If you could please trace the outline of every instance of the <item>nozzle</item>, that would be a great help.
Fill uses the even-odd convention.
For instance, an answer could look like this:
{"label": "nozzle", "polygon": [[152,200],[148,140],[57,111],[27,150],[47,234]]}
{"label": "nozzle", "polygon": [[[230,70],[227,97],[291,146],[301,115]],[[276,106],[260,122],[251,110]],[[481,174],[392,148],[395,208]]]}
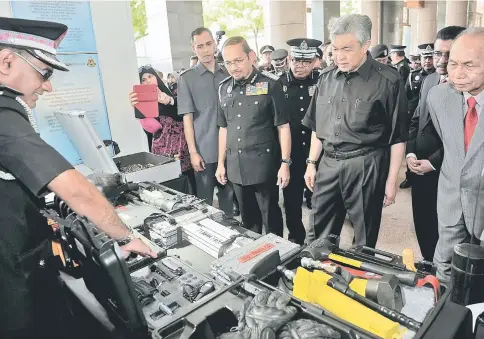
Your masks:
{"label": "nozzle", "polygon": [[307,257],[303,257],[301,260],[301,266],[305,267],[306,268],[312,268],[316,269],[323,270],[330,273],[339,273],[339,269],[337,265],[333,264],[326,264],[321,262]]}
{"label": "nozzle", "polygon": [[278,266],[277,269],[278,273],[279,272],[290,281],[294,281],[292,280],[294,279],[296,274],[292,271],[288,269],[284,266]]}

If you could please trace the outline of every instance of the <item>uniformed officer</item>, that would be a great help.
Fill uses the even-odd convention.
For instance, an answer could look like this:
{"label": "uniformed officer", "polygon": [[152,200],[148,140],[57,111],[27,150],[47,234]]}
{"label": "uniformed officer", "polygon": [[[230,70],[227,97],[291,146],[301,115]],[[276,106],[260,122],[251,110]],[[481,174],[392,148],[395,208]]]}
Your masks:
{"label": "uniformed officer", "polygon": [[389,63],[389,53],[387,45],[383,44],[379,44],[370,48],[370,53],[373,58],[374,59],[379,62],[386,65]]}
{"label": "uniformed officer", "polygon": [[[316,89],[319,76],[319,71],[314,69],[317,58],[317,47],[321,45],[321,41],[314,39],[302,39],[293,39],[286,41],[290,48],[290,69],[280,78],[282,83],[287,103],[286,103],[290,117],[291,136],[292,144],[291,148],[292,152],[292,164],[290,168],[291,176],[291,180],[288,186],[283,190],[286,219],[286,224],[289,231],[289,239],[299,244],[303,244],[305,239],[305,229],[302,220],[302,207],[304,187],[304,175],[306,167],[306,160],[309,155],[311,136],[311,130],[301,124],[312,97]],[[305,196],[307,201],[311,201],[312,193],[308,188]]]}
{"label": "uniformed officer", "polygon": [[319,47],[317,47],[316,50],[316,54],[315,63],[313,69],[319,71],[320,71],[325,68],[326,68],[326,64],[323,57],[324,57],[324,53],[322,49]]}
{"label": "uniformed officer", "polygon": [[[279,193],[276,184],[281,188],[285,188],[289,182],[291,159],[291,137],[288,118],[285,108],[285,101],[281,83],[275,75],[265,72],[260,72],[252,65],[255,55],[243,37],[232,37],[227,40],[222,48],[226,67],[231,76],[220,83],[219,94],[222,111],[218,114],[219,136],[219,160],[216,175],[218,181],[224,185],[229,179],[234,185],[234,190],[239,201],[242,220],[245,227],[262,234],[262,225],[266,226],[266,232],[282,236],[283,230],[282,214],[278,203]],[[225,159],[227,164],[227,171],[225,167]]]}
{"label": "uniformed officer", "polygon": [[395,66],[400,74],[402,78],[404,84],[405,84],[408,78],[410,71],[409,61],[408,60],[405,56],[405,51],[406,46],[398,45],[391,45],[390,48],[390,56],[393,66]]}
{"label": "uniformed officer", "polygon": [[429,74],[435,72],[435,69],[433,65],[433,43],[429,43],[425,44],[422,44],[417,47],[420,49],[421,61],[421,66],[422,68],[416,71],[412,71],[409,76],[409,78],[405,86],[408,101],[409,117],[409,122],[412,117],[415,110],[418,104],[419,98],[420,89],[424,79]]}
{"label": "uniformed officer", "polygon": [[277,76],[281,76],[287,70],[288,66],[287,60],[288,52],[287,50],[283,49],[278,49],[271,53],[272,64],[274,68],[274,72]]}
{"label": "uniformed officer", "polygon": [[264,45],[260,50],[261,64],[259,67],[259,71],[268,71],[266,72],[274,73],[274,68],[271,62],[271,53],[275,51],[274,47],[270,45]]}
{"label": "uniformed officer", "polygon": [[414,71],[419,70],[422,68],[421,63],[421,57],[419,53],[415,54],[413,54],[409,55],[409,57],[411,72],[412,70]]}
{"label": "uniformed officer", "polygon": [[[410,122],[419,103],[420,93],[422,84],[427,75],[436,71],[433,65],[433,43],[420,44],[418,47],[420,51],[422,69],[415,71],[411,71],[407,82],[405,85],[406,94],[408,102],[408,123],[410,126]],[[406,179],[400,184],[400,188],[404,189],[412,187],[412,181],[413,175],[407,167],[406,175]]]}
{"label": "uniformed officer", "polygon": [[[336,66],[324,69],[303,122],[312,132],[311,146],[305,178],[308,187],[313,189],[313,206],[307,240],[340,233],[347,213],[354,227],[356,245],[375,246],[381,221],[382,203],[387,206],[395,202],[398,172],[400,168],[408,132],[407,123],[407,104],[403,84],[397,71],[374,60],[368,52],[371,38],[371,21],[367,15],[352,14],[338,18],[332,26],[330,34]],[[316,179],[316,163],[323,149],[323,154]]]}
{"label": "uniformed officer", "polygon": [[57,327],[61,321],[58,316],[60,303],[55,268],[49,265],[49,258],[52,254],[51,242],[52,230],[38,210],[45,205],[44,195],[52,191],[61,198],[77,213],[84,216],[113,238],[128,243],[123,247],[125,251],[156,255],[138,239],[133,240],[132,234],[122,222],[111,205],[93,185],[79,173],[58,153],[40,138],[32,110],[43,93],[52,91],[50,80],[55,69],[67,72],[67,67],[55,57],[56,49],[66,34],[67,26],[58,23],[6,18],[0,18],[0,109],[0,305],[0,338],[66,338],[68,333],[58,333]]}

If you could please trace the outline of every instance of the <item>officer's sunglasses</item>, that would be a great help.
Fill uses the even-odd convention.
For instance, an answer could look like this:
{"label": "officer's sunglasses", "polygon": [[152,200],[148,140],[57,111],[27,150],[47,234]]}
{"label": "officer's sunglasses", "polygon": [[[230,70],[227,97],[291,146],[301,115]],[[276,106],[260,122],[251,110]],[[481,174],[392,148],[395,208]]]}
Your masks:
{"label": "officer's sunglasses", "polygon": [[13,53],[22,59],[30,66],[39,73],[42,77],[44,81],[47,81],[51,79],[53,75],[54,71],[54,70],[51,69],[49,70],[42,69],[38,67],[31,62],[26,58],[20,54],[15,52]]}

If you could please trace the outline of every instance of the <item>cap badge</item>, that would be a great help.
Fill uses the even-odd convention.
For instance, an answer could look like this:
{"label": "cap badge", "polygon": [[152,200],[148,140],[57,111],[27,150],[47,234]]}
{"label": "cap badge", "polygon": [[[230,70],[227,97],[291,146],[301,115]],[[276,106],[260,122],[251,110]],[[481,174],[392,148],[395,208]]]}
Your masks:
{"label": "cap badge", "polygon": [[308,49],[308,45],[306,41],[304,40],[303,40],[300,45],[300,49],[302,50],[306,50]]}
{"label": "cap badge", "polygon": [[427,45],[426,50],[428,51],[432,51],[432,49],[430,45]]}

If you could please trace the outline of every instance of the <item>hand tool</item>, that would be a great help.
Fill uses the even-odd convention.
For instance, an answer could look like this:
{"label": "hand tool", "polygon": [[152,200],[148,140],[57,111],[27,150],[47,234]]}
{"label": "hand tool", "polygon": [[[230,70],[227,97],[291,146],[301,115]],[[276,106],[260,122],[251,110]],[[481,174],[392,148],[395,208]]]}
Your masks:
{"label": "hand tool", "polygon": [[365,279],[351,276],[351,274],[341,274],[346,272],[336,265],[324,263],[308,258],[301,258],[301,266],[308,268],[314,268],[323,270],[331,274],[335,273],[342,276],[351,289],[360,295],[369,299],[383,306],[399,311],[403,308],[405,302],[403,292],[398,280],[394,275],[386,275],[378,279]]}
{"label": "hand tool", "polygon": [[311,272],[301,267],[297,269],[296,273],[287,269],[280,265],[277,270],[294,283],[293,295],[301,300],[319,305],[325,310],[342,319],[383,339],[401,339],[405,329],[396,322],[389,319],[383,316],[327,285],[327,283],[331,278],[331,276],[319,270]]}
{"label": "hand tool", "polygon": [[317,260],[324,260],[328,259],[349,266],[361,269],[370,272],[382,275],[387,274],[395,275],[399,279],[401,283],[411,286],[416,286],[418,276],[415,272],[400,270],[371,262],[365,262],[355,259],[349,258],[348,255],[349,251],[342,250],[328,240],[323,238],[317,240],[309,246],[301,251],[301,256],[308,257]]}
{"label": "hand tool", "polygon": [[402,251],[402,259],[404,266],[405,264],[406,269],[415,272],[417,272],[417,268],[415,266],[415,258],[413,250],[409,249],[411,248],[407,248]]}

